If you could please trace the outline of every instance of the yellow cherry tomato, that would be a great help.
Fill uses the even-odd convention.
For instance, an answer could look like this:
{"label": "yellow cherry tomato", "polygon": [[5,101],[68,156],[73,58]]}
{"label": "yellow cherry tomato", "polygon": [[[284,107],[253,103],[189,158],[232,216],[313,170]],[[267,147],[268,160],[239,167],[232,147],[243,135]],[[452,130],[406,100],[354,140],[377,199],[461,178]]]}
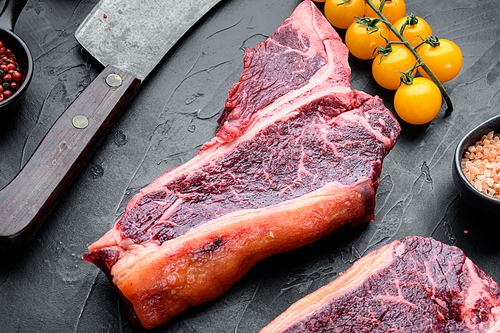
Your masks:
{"label": "yellow cherry tomato", "polygon": [[325,0],[324,11],[325,16],[330,23],[335,27],[341,29],[347,29],[356,19],[356,17],[363,17],[365,8],[365,0]]}
{"label": "yellow cherry tomato", "polygon": [[[406,5],[404,0],[386,0],[382,9],[382,13],[392,25],[394,22],[402,17],[406,15]],[[374,10],[366,2],[365,7],[365,16],[374,17],[378,17]],[[381,0],[371,0],[372,4],[374,4],[376,8],[380,9]]]}
{"label": "yellow cherry tomato", "polygon": [[[429,24],[423,19],[413,15],[409,15],[411,16],[406,16],[397,20],[394,24],[395,29],[400,32],[403,25],[405,25],[402,36],[408,41],[410,45],[414,47],[421,43],[426,38],[432,35],[432,30]],[[395,34],[391,32],[390,39],[391,41],[395,41],[400,40]]]}
{"label": "yellow cherry tomato", "polygon": [[379,46],[382,47],[386,46],[387,42],[383,37],[388,38],[389,34],[389,30],[386,24],[378,19],[369,18],[365,17],[365,18],[360,19],[350,25],[345,34],[345,42],[352,55],[359,59],[367,60],[375,57],[376,55],[375,51]]}
{"label": "yellow cherry tomato", "polygon": [[[400,85],[401,81],[402,72],[406,72],[416,65],[416,60],[412,53],[402,44],[391,45],[392,51],[386,55],[378,54],[373,61],[372,66],[372,74],[376,82],[385,89],[392,90],[397,90]],[[415,73],[415,69],[412,73]]]}
{"label": "yellow cherry tomato", "polygon": [[402,84],[395,94],[394,99],[394,105],[396,112],[401,119],[409,124],[420,125],[425,124],[434,119],[439,112],[442,104],[442,96],[440,91],[436,84],[432,80],[421,77],[415,77],[411,85]]}
{"label": "yellow cherry tomato", "polygon": [[[462,67],[463,61],[462,53],[459,47],[452,41],[444,39],[439,39],[439,46],[431,46],[430,44],[426,43],[420,46],[417,50],[417,52],[421,58],[440,82],[446,82],[456,77],[459,73]],[[418,72],[423,76],[429,78],[429,75],[419,66]]]}

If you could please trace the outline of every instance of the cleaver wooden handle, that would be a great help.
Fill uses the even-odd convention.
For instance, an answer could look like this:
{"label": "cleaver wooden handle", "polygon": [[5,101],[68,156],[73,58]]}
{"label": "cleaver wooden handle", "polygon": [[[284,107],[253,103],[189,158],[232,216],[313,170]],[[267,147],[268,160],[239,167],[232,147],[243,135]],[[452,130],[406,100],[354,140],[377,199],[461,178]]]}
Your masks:
{"label": "cleaver wooden handle", "polygon": [[67,187],[89,159],[110,126],[118,117],[138,90],[141,81],[128,74],[109,65],[99,75],[79,96],[54,124],[36,150],[17,176],[0,192],[0,250],[5,251],[17,249],[26,243],[35,233],[50,213]]}

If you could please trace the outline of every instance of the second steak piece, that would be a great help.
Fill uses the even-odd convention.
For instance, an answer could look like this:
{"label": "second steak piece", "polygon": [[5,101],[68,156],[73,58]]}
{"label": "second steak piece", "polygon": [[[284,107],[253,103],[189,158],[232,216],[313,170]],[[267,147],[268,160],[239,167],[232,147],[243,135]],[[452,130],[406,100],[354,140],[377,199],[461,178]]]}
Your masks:
{"label": "second steak piece", "polygon": [[268,40],[247,51],[244,59],[245,67],[240,80],[230,90],[216,136],[190,161],[164,174],[142,190],[127,205],[124,214],[109,232],[89,247],[91,252],[84,257],[103,270],[124,301],[133,322],[151,328],[166,322],[173,316],[193,306],[212,300],[226,291],[260,260],[274,254],[295,249],[312,242],[344,225],[358,225],[372,219],[382,161],[396,142],[401,128],[380,99],[350,89],[346,46],[312,2],[305,0],[299,5],[290,18],[285,21]]}
{"label": "second steak piece", "polygon": [[353,333],[373,332],[416,333],[500,333],[500,286],[492,278],[482,271],[458,248],[444,244],[431,238],[410,236],[384,246],[364,256],[336,280],[298,301],[261,331],[261,333],[304,333],[308,332]]}

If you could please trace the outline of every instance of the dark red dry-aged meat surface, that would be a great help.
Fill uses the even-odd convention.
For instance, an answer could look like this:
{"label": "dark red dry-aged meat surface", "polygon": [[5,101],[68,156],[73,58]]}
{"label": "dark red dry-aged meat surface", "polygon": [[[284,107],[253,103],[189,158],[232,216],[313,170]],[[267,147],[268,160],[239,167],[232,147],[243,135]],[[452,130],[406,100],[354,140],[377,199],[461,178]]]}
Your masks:
{"label": "dark red dry-aged meat surface", "polygon": [[269,39],[246,52],[244,60],[245,68],[240,80],[231,88],[216,135],[192,160],[164,174],[138,193],[128,204],[123,215],[109,232],[89,247],[91,252],[84,257],[102,269],[124,299],[133,322],[151,328],[168,321],[173,315],[219,296],[234,284],[258,261],[273,254],[294,249],[312,242],[346,224],[357,225],[372,219],[382,161],[396,142],[401,127],[379,98],[349,89],[350,69],[347,62],[348,50],[335,31],[311,1],[306,0],[301,3],[294,12]]}
{"label": "dark red dry-aged meat surface", "polygon": [[[357,271],[362,266],[370,272],[361,282],[340,281],[335,286],[350,284],[349,290],[333,297],[312,312],[293,319],[293,315],[289,315],[289,321],[294,322],[282,327],[273,327],[273,322],[261,332],[333,332],[447,332],[451,333],[466,332],[500,332],[500,286],[469,260],[461,250],[456,247],[447,245],[430,238],[410,236],[400,241],[396,241],[368,255],[357,263],[352,269]],[[388,253],[388,257],[378,267],[375,263],[375,259]],[[329,288],[333,292],[338,289],[332,284]],[[323,300],[328,295],[327,291],[323,291]],[[303,304],[311,304],[304,299]],[[355,276],[350,276],[353,281]]]}
{"label": "dark red dry-aged meat surface", "polygon": [[[372,179],[376,188],[381,167],[381,158],[386,155],[390,147],[373,136],[374,129],[390,138],[394,136],[395,121],[388,116],[382,101],[353,91],[345,95],[331,95],[297,109],[295,116],[284,120],[279,120],[262,129],[256,136],[232,148],[217,160],[209,160],[198,168],[190,170],[167,182],[155,191],[143,194],[137,203],[118,223],[122,236],[138,243],[153,239],[161,243],[184,234],[196,226],[229,213],[244,209],[257,209],[293,199],[320,188],[330,182],[336,181],[344,185],[350,185],[364,177]],[[342,112],[351,112],[368,120],[363,124],[347,119],[333,120]],[[182,204],[171,210],[167,223],[158,223],[159,217],[173,206],[181,196]],[[326,122],[334,121],[335,126]]]}

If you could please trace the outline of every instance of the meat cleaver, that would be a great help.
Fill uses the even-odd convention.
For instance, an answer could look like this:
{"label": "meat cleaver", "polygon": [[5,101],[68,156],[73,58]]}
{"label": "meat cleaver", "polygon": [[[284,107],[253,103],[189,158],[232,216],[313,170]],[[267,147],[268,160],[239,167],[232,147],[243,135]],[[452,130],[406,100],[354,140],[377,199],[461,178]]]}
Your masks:
{"label": "meat cleaver", "polygon": [[106,68],[104,69],[56,121],[21,171],[0,193],[0,251],[17,249],[26,243],[35,233],[52,210],[67,187],[88,160],[110,126],[118,117],[139,88],[140,84],[156,66],[176,42],[203,16],[221,0],[206,0],[202,1],[186,0],[101,0],[77,29],[75,36],[81,45]]}

